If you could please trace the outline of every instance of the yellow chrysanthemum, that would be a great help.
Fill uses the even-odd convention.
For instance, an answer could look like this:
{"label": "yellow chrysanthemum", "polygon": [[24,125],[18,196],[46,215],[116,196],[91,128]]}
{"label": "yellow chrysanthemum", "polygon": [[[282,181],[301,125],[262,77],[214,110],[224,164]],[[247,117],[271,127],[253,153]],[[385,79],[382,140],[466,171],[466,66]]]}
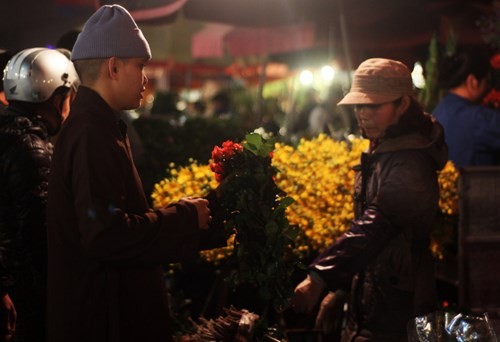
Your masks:
{"label": "yellow chrysanthemum", "polygon": [[[288,195],[296,201],[287,208],[287,218],[291,225],[297,225],[301,232],[296,242],[295,251],[299,256],[306,256],[313,252],[320,252],[330,245],[343,233],[348,229],[353,218],[353,202],[354,174],[352,167],[360,162],[360,154],[368,148],[368,140],[356,139],[349,142],[340,142],[322,135],[310,140],[301,140],[297,147],[279,143],[275,147],[272,163],[277,169],[276,184]],[[191,165],[179,168],[170,165],[169,177],[156,184],[152,196],[155,207],[165,206],[187,196],[203,196],[216,187],[217,183],[213,174],[208,165],[200,165],[193,161]],[[450,161],[439,174],[440,196],[439,206],[444,215],[456,215],[458,209],[457,170]],[[229,241],[228,247],[202,252],[202,258],[217,263],[232,253],[233,243]],[[434,242],[431,247],[435,253],[439,255],[439,243]]]}
{"label": "yellow chrysanthemum", "polygon": [[367,148],[367,141],[356,139],[349,143],[336,141],[324,135],[311,140],[301,140],[296,149],[282,144],[277,144],[273,158],[273,164],[278,170],[277,185],[296,201],[287,210],[287,216],[291,225],[298,225],[303,234],[297,241],[299,254],[305,254],[312,250],[321,251],[334,242],[349,226],[353,218],[353,202],[352,195],[354,184],[354,172],[351,168],[358,163],[361,152]]}
{"label": "yellow chrysanthemum", "polygon": [[442,213],[446,215],[456,215],[458,211],[458,180],[459,174],[453,163],[449,160],[439,175],[440,196],[439,205]]}

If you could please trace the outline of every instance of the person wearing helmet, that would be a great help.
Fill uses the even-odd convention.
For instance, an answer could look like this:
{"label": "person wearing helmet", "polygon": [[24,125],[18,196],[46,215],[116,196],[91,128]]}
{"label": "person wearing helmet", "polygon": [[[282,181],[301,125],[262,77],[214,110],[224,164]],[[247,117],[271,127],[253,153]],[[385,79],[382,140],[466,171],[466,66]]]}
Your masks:
{"label": "person wearing helmet", "polygon": [[[59,130],[63,121],[68,115],[71,101],[78,87],[79,79],[71,61],[62,52],[45,48],[31,48],[19,52],[10,59],[3,73],[3,86],[8,106],[0,117],[0,208],[0,290],[3,295],[8,294],[14,303],[17,316],[14,341],[43,341],[45,336],[45,309],[47,264],[46,227],[46,209],[49,169],[53,147],[50,140]],[[15,331],[11,322],[6,329],[7,323],[1,325],[4,340],[8,340]]]}

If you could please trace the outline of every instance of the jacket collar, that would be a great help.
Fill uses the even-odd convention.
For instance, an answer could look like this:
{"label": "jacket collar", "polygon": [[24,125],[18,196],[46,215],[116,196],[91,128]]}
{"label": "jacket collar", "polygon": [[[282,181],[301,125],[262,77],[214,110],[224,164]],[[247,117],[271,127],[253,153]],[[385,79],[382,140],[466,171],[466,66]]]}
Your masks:
{"label": "jacket collar", "polygon": [[444,139],[444,132],[442,126],[437,121],[433,120],[432,132],[427,136],[417,132],[396,137],[382,140],[378,146],[371,152],[375,154],[389,153],[404,150],[423,150],[433,158],[440,169],[445,165],[448,159],[448,149]]}
{"label": "jacket collar", "polygon": [[107,120],[114,123],[118,122],[120,119],[120,112],[113,110],[103,98],[94,90],[88,87],[81,85],[78,90],[77,95],[74,106],[79,107],[90,109],[90,113],[94,113]]}

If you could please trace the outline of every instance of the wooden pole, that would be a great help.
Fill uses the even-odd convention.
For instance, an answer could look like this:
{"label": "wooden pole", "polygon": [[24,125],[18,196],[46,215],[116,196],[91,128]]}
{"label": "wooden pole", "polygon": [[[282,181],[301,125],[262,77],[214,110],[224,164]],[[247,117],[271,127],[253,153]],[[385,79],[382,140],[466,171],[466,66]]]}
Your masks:
{"label": "wooden pole", "polygon": [[[350,71],[353,70],[351,59],[349,41],[346,22],[343,5],[343,0],[338,0],[339,16],[339,20],[343,49],[346,62],[347,69]],[[351,76],[349,71],[348,75],[349,79],[349,84],[351,81]]]}

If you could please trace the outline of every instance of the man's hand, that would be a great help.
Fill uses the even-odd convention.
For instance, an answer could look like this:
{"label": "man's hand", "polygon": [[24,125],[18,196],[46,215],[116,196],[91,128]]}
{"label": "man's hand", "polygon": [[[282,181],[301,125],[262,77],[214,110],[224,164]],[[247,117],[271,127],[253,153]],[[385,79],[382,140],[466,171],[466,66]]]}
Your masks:
{"label": "man's hand", "polygon": [[300,284],[298,284],[294,291],[294,295],[291,302],[293,308],[296,312],[309,314],[311,313],[321,297],[323,296],[326,288],[325,284],[323,284],[312,279],[309,274]]}
{"label": "man's hand", "polygon": [[185,202],[195,206],[197,211],[198,217],[198,222],[200,229],[208,229],[210,223],[212,219],[210,209],[208,208],[208,204],[209,204],[208,200],[201,198],[184,198],[179,201],[181,202]]}
{"label": "man's hand", "polygon": [[15,331],[15,329],[17,314],[13,303],[8,294],[4,294],[0,302],[0,342],[7,342],[11,340]]}

